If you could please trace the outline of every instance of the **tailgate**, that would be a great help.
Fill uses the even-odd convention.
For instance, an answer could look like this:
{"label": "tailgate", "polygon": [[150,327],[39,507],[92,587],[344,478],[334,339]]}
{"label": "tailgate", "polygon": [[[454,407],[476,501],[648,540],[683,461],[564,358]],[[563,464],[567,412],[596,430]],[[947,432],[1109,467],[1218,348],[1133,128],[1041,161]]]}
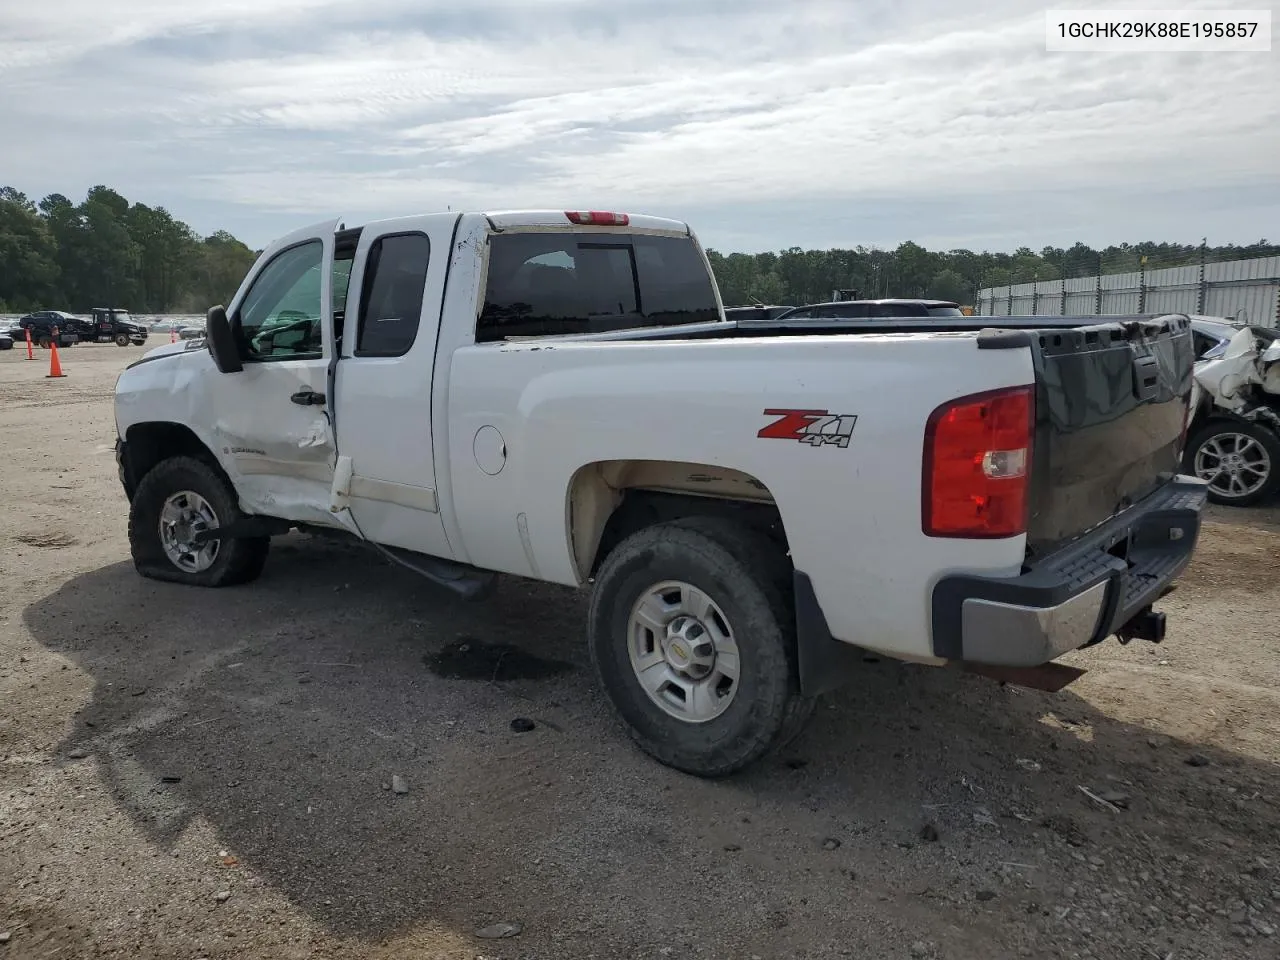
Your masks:
{"label": "tailgate", "polygon": [[1037,379],[1037,423],[1031,477],[1028,558],[1038,557],[1090,530],[1145,497],[1179,472],[1192,380],[1194,353],[1190,320],[1181,314],[1154,318],[1118,321],[1083,327],[1030,331]]}

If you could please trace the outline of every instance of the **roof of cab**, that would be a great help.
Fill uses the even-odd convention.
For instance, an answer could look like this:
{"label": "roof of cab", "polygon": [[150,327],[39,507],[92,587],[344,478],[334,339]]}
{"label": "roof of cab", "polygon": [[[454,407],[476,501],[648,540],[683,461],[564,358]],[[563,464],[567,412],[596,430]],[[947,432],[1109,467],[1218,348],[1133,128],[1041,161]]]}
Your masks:
{"label": "roof of cab", "polygon": [[[542,209],[522,209],[495,211],[429,211],[440,216],[478,216],[486,218],[495,230],[530,228],[583,228],[602,231],[619,230],[626,232],[650,232],[691,235],[691,227],[684,221],[641,214],[621,213],[626,222],[619,224],[597,223],[576,225],[568,215],[573,211]],[[422,216],[426,211],[363,222],[351,222],[345,217],[304,226],[273,242],[273,246],[291,242],[294,238],[326,230],[331,226],[337,232],[349,232],[357,234],[372,223],[390,224],[399,220]]]}

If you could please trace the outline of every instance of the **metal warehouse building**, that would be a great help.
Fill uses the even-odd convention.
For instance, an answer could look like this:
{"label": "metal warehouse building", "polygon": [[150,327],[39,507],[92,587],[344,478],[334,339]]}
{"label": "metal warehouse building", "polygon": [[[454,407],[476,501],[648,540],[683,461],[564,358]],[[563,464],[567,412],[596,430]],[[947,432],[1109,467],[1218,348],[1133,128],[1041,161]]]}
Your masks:
{"label": "metal warehouse building", "polygon": [[977,312],[984,315],[1112,315],[1171,312],[1225,317],[1260,326],[1280,326],[1280,257],[1209,263],[1139,272],[1030,283],[981,289],[978,296]]}

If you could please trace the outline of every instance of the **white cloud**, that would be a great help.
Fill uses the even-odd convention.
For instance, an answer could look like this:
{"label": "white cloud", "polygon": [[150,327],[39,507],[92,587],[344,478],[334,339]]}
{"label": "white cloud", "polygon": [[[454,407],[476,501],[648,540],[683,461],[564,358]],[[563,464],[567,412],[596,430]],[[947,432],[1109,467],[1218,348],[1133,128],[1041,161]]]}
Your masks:
{"label": "white cloud", "polygon": [[[582,0],[481,0],[462,6],[442,0],[384,0],[372,12],[339,0],[123,0],[114,6],[71,0],[20,8],[0,0],[0,126],[22,134],[7,141],[3,176],[30,193],[81,191],[91,183],[108,182],[135,199],[166,205],[205,232],[218,227],[218,205],[237,205],[233,216],[261,243],[305,217],[387,215],[451,206],[616,205],[679,216],[697,210],[700,233],[756,248],[908,239],[932,206],[931,235],[972,246],[1053,243],[1074,209],[1094,215],[1078,227],[1090,242],[1200,236],[1206,222],[1242,241],[1266,234],[1280,196],[1280,67],[1272,54],[1051,55],[1044,52],[1043,6],[1011,0],[959,6],[931,0],[901,5],[841,0],[634,0],[603,5]],[[877,223],[898,205],[902,232],[858,239],[861,211],[875,208]],[[1223,207],[1223,189],[1252,191],[1258,202]],[[1179,237],[1167,237],[1171,196],[1181,209]],[[1033,199],[1066,193],[1080,196],[1075,206]],[[826,215],[788,218],[788,206]]]}

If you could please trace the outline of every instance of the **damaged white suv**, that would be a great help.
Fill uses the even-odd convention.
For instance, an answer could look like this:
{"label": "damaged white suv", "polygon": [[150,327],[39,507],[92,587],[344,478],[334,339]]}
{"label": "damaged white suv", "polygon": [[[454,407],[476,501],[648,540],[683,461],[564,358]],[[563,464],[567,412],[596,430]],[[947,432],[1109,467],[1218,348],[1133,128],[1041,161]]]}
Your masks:
{"label": "damaged white suv", "polygon": [[1198,396],[1193,400],[1192,427],[1185,454],[1184,470],[1209,483],[1208,494],[1214,503],[1248,507],[1272,498],[1280,485],[1280,362],[1280,331],[1264,327],[1239,325],[1212,317],[1192,317],[1198,360],[1194,373]]}

